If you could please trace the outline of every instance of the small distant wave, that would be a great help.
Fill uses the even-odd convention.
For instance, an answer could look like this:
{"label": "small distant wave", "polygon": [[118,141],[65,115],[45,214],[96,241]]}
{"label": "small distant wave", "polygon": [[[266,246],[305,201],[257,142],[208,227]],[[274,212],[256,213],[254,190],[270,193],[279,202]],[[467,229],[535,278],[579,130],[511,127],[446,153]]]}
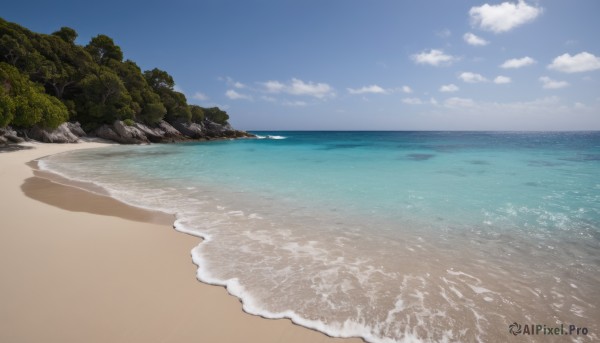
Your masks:
{"label": "small distant wave", "polygon": [[265,135],[267,136],[256,135],[256,138],[259,139],[270,139],[277,140],[286,139],[289,137],[277,135]]}

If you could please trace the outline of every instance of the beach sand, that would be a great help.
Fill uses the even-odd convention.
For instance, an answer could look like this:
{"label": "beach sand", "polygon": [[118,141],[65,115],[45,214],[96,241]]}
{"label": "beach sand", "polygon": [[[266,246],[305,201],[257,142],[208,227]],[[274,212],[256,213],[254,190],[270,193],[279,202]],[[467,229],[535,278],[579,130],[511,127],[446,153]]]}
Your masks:
{"label": "beach sand", "polygon": [[276,342],[363,342],[359,339],[334,339],[318,332],[295,325],[288,320],[270,320],[243,313],[239,299],[229,295],[223,287],[207,285],[196,281],[196,266],[191,262],[190,250],[200,242],[199,238],[180,233],[172,229],[172,216],[131,207],[110,198],[60,184],[38,176],[27,163],[38,158],[63,151],[99,146],[103,143],[57,144],[28,144],[30,149],[0,153],[0,333],[0,342]]}

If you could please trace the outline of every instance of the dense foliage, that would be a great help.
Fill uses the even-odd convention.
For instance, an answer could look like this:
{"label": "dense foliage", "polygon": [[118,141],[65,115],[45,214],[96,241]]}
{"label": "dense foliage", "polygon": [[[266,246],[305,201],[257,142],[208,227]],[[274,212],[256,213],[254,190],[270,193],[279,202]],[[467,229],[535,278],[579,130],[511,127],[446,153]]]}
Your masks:
{"label": "dense foliage", "polygon": [[169,122],[182,121],[199,123],[206,119],[223,124],[229,119],[227,113],[217,108],[204,108],[194,105],[188,105],[184,94],[174,90],[174,80],[167,72],[156,68],[143,72],[135,62],[128,60],[123,61],[123,51],[110,37],[101,34],[93,37],[86,46],[76,45],[77,32],[71,28],[65,27],[49,35],[35,33],[19,25],[0,19],[0,128],[9,125],[19,128],[26,128],[36,125],[53,128],[68,120],[78,121],[88,130],[118,120],[125,120],[129,123],[137,121],[152,125],[164,120]]}

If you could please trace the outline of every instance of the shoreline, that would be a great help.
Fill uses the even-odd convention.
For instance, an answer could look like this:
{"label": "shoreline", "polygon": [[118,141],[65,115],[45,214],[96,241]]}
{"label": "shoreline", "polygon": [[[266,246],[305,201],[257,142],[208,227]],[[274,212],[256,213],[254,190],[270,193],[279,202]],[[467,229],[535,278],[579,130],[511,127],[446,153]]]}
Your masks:
{"label": "shoreline", "polygon": [[241,302],[223,287],[206,284],[196,280],[196,268],[189,253],[202,239],[173,230],[173,216],[130,206],[108,196],[93,193],[75,185],[65,185],[26,164],[41,157],[69,150],[105,146],[105,143],[83,143],[63,145],[38,143],[28,143],[24,149],[0,153],[0,180],[4,192],[3,227],[0,231],[0,265],[4,278],[0,291],[0,341],[21,342],[39,341],[52,342],[133,342],[137,341],[160,342],[216,341],[221,342],[364,342],[359,338],[345,339],[329,337],[322,333],[294,324],[288,319],[266,319],[243,312]]}

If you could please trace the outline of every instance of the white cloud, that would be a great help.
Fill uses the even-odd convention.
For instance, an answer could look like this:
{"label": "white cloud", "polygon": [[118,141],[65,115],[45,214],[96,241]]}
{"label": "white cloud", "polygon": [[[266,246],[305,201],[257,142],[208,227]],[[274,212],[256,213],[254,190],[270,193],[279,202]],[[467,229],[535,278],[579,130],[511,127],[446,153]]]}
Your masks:
{"label": "white cloud", "polygon": [[316,83],[310,82],[306,83],[301,80],[293,78],[288,91],[290,94],[299,95],[305,95],[312,96],[318,98],[323,98],[334,95],[332,87],[325,83]]}
{"label": "white cloud", "polygon": [[196,92],[192,97],[192,98],[197,100],[204,101],[209,100],[209,97],[205,94],[201,92]]}
{"label": "white cloud", "polygon": [[548,68],[551,69],[567,73],[571,73],[591,71],[595,70],[600,69],[600,57],[596,57],[596,56],[587,52],[582,52],[573,56],[567,53],[564,54],[555,58]]}
{"label": "white cloud", "polygon": [[240,82],[236,81],[232,78],[228,76],[226,77],[219,77],[218,79],[221,81],[223,81],[229,86],[240,89],[246,88],[246,85]]}
{"label": "white cloud", "polygon": [[452,108],[463,107],[461,108],[468,107],[475,107],[475,102],[471,99],[467,98],[451,97],[453,98],[449,98],[444,101],[444,106]]}
{"label": "white cloud", "polygon": [[335,92],[331,86],[325,83],[304,82],[304,81],[298,79],[294,78],[286,84],[273,80],[262,83],[268,93],[285,93],[293,95],[306,96],[312,96],[321,99],[335,96]]}
{"label": "white cloud", "polygon": [[506,32],[511,30],[516,27],[532,21],[541,14],[542,8],[529,5],[523,0],[519,0],[518,3],[506,2],[496,5],[485,4],[481,6],[471,8],[469,12],[472,25],[477,26],[482,29],[496,33]]}
{"label": "white cloud", "polygon": [[431,97],[430,100],[430,104],[436,106],[438,105],[438,101],[435,98]]}
{"label": "white cloud", "polygon": [[512,82],[511,78],[510,77],[502,76],[497,76],[493,81],[494,83],[499,84],[507,84]]}
{"label": "white cloud", "polygon": [[427,52],[425,51],[418,54],[412,55],[411,58],[415,63],[420,64],[427,64],[435,66],[446,65],[450,64],[456,60],[456,58],[450,55],[445,54],[442,50],[433,49]]}
{"label": "white cloud", "polygon": [[442,85],[439,90],[441,92],[455,92],[459,90],[459,87],[453,84],[450,84],[446,85]]}
{"label": "white cloud", "polygon": [[375,94],[386,94],[389,92],[377,85],[371,85],[369,86],[365,86],[357,89],[347,88],[348,92],[351,94],[364,94],[368,93]]}
{"label": "white cloud", "polygon": [[469,44],[475,46],[484,46],[489,44],[489,42],[482,38],[477,36],[474,34],[470,32],[463,34],[463,39]]}
{"label": "white cloud", "polygon": [[417,98],[403,98],[401,101],[406,104],[413,105],[418,105],[423,104],[423,101],[421,99]]}
{"label": "white cloud", "polygon": [[498,102],[481,102],[466,98],[459,98],[455,97],[445,100],[443,105],[448,108],[459,110],[462,114],[466,111],[476,114],[488,113],[488,119],[490,114],[501,114],[503,118],[509,115],[516,115],[521,116],[524,114],[538,114],[542,113],[546,114],[570,108],[561,104],[560,98],[553,96],[521,102],[508,102],[504,103]]}
{"label": "white cloud", "polygon": [[500,67],[506,69],[514,69],[519,68],[537,63],[533,58],[527,56],[525,57],[506,60]]}
{"label": "white cloud", "polygon": [[268,102],[275,102],[278,100],[273,97],[265,96],[261,96],[261,99]]}
{"label": "white cloud", "polygon": [[557,81],[545,76],[539,78],[540,82],[542,82],[544,90],[545,89],[558,89],[563,88],[569,86],[569,83],[565,81]]}
{"label": "white cloud", "polygon": [[225,94],[229,99],[236,100],[241,99],[248,100],[252,100],[252,98],[251,96],[239,93],[234,90],[230,89],[231,90],[227,90]]}
{"label": "white cloud", "polygon": [[175,84],[173,88],[173,90],[177,92],[184,93],[184,91],[181,87],[176,84]]}
{"label": "white cloud", "polygon": [[307,105],[307,103],[303,101],[286,101],[282,103],[284,106],[295,107],[302,107]]}
{"label": "white cloud", "polygon": [[413,90],[408,86],[404,85],[404,87],[403,85],[401,89],[402,91],[403,92],[409,94],[413,92]]}
{"label": "white cloud", "polygon": [[285,86],[284,84],[279,82],[280,81],[268,81],[264,83],[263,84],[267,92],[274,93],[278,93],[282,92],[285,88]]}
{"label": "white cloud", "polygon": [[480,74],[469,72],[464,72],[459,75],[459,78],[468,83],[476,83],[485,82],[488,80]]}

